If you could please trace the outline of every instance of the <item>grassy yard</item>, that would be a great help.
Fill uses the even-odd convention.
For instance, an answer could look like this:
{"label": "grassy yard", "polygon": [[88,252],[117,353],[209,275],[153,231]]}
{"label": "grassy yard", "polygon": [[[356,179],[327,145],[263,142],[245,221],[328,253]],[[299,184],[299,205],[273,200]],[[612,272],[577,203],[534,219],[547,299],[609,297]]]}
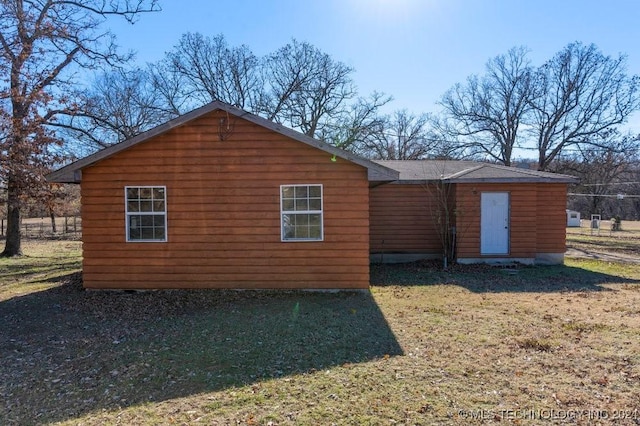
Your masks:
{"label": "grassy yard", "polygon": [[565,266],[506,268],[456,266],[444,273],[431,263],[372,267],[372,291],[329,293],[200,291],[114,292],[88,292],[81,289],[79,277],[80,242],[59,241],[25,243],[26,258],[0,260],[0,424],[59,424],[78,425],[131,424],[472,424],[506,422],[516,424],[640,424],[640,266],[589,260],[569,260]]}
{"label": "grassy yard", "polygon": [[623,221],[621,231],[610,232],[610,221],[601,221],[601,230],[593,230],[589,227],[571,228],[567,228],[567,243],[568,247],[580,251],[592,254],[596,256],[603,253],[610,253],[614,256],[618,256],[621,258],[631,257],[640,263],[640,222],[636,221]]}

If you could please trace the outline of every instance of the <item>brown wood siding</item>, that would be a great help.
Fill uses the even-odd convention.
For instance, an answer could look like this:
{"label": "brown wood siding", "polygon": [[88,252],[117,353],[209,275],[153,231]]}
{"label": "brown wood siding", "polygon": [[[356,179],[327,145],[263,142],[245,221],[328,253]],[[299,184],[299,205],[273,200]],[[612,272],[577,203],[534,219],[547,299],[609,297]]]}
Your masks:
{"label": "brown wood siding", "polygon": [[459,258],[479,256],[480,246],[480,190],[474,185],[470,185],[456,184],[456,209],[457,213],[456,222],[457,233],[456,248],[457,255]]}
{"label": "brown wood siding", "polygon": [[441,244],[438,232],[436,228],[436,208],[433,199],[433,189],[421,184],[386,184],[371,189],[369,206],[371,226],[370,231],[370,247],[371,253],[432,253],[436,254],[441,252]]}
{"label": "brown wood siding", "polygon": [[500,257],[525,258],[535,258],[537,253],[563,253],[565,245],[565,225],[566,185],[541,183],[519,184],[457,184],[458,218],[458,257],[467,258],[492,257],[480,255],[480,193],[485,192],[508,192],[510,197],[510,244],[509,255]]}
{"label": "brown wood siding", "polygon": [[539,184],[537,195],[538,208],[537,229],[537,253],[565,253],[566,249],[566,210],[567,184]]}
{"label": "brown wood siding", "polygon": [[[331,155],[241,119],[232,118],[229,130],[218,131],[222,119],[227,119],[227,114],[216,111],[119,153],[83,170],[82,185],[83,218],[84,286],[95,288],[369,288],[369,192],[366,169],[344,160],[331,161]],[[281,242],[280,217],[280,187],[284,184],[323,184],[324,242]],[[126,242],[125,224],[124,186],[167,186],[167,223],[168,241],[164,243]]]}

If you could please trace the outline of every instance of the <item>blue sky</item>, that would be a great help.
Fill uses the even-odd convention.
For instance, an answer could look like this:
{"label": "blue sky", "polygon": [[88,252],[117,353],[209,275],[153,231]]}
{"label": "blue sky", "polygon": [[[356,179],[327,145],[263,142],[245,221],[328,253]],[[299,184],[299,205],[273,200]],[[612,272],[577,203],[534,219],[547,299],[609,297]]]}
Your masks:
{"label": "blue sky", "polygon": [[[134,26],[111,19],[108,24],[116,35],[120,46],[137,52],[137,61],[142,64],[160,59],[176,44],[181,34],[191,31],[209,35],[223,34],[231,45],[246,44],[257,56],[269,53],[284,45],[293,38],[309,42],[339,60],[355,68],[354,79],[362,96],[377,90],[393,96],[392,109],[407,109],[415,113],[436,111],[436,101],[448,88],[472,74],[482,73],[487,60],[515,46],[524,45],[531,49],[531,59],[537,66],[571,42],[595,43],[606,55],[616,56],[620,53],[628,54],[628,73],[640,75],[640,1],[634,0],[365,0],[241,0],[222,2],[211,0],[160,0],[163,12],[144,15]],[[640,133],[640,114],[635,114],[628,127]]]}

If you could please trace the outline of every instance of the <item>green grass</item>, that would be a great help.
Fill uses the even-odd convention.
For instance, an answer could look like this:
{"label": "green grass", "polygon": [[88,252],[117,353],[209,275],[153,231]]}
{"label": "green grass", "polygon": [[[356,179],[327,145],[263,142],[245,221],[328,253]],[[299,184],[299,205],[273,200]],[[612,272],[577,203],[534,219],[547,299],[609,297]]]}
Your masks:
{"label": "green grass", "polygon": [[[429,262],[372,267],[372,291],[327,293],[203,291],[101,292],[81,290],[78,274],[79,244],[53,241],[25,250],[30,257],[0,260],[0,316],[3,328],[0,339],[0,424],[265,424],[462,424],[505,421],[524,424],[564,423],[561,417],[549,418],[549,413],[626,413],[620,424],[635,424],[640,393],[640,267],[589,260],[569,260],[566,266],[503,268],[480,266],[455,266],[445,273]],[[594,420],[580,414],[575,423],[588,424]]]}
{"label": "green grass", "polygon": [[81,242],[77,241],[57,240],[24,240],[23,245],[24,256],[15,258],[0,258],[0,300],[4,299],[13,295],[42,290],[59,285],[60,281],[71,274],[79,272],[81,268]]}

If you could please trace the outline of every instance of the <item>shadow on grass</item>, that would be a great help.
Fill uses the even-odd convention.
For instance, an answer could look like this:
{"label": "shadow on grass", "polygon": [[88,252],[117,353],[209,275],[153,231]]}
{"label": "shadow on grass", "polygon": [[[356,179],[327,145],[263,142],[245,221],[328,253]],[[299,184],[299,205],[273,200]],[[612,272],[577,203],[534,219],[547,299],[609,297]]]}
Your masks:
{"label": "shadow on grass", "polygon": [[423,261],[414,263],[400,264],[372,265],[371,274],[371,285],[403,285],[412,286],[449,284],[460,286],[477,293],[492,292],[511,292],[515,293],[526,292],[566,292],[609,291],[603,284],[612,283],[640,284],[640,280],[626,278],[618,276],[565,265],[541,266],[524,266],[504,267],[484,265],[453,265],[446,271],[441,270],[439,263],[434,261]]}
{"label": "shadow on grass", "polygon": [[378,307],[369,292],[313,293],[303,292],[244,292],[205,290],[171,290],[139,293],[83,291],[77,274],[65,283],[49,290],[13,298],[0,303],[3,332],[0,339],[0,424],[29,424],[70,420],[101,409],[113,409],[245,385],[267,379],[309,372],[347,363],[357,363],[402,354],[402,350]]}
{"label": "shadow on grass", "polygon": [[43,282],[48,280],[41,277],[53,276],[52,280],[61,281],[58,276],[67,271],[80,269],[82,265],[81,259],[71,258],[55,258],[53,262],[50,257],[42,257],[26,255],[10,259],[4,258],[0,258],[0,287],[3,283],[18,282],[23,282],[27,280],[31,280],[35,282]]}

